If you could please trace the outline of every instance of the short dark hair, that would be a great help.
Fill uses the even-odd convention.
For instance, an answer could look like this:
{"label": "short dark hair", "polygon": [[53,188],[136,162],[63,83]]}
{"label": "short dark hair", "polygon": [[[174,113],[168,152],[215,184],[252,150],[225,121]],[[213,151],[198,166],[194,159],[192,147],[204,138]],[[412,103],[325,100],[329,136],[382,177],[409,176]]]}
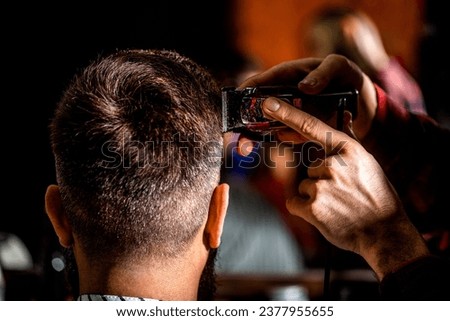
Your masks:
{"label": "short dark hair", "polygon": [[165,257],[175,256],[186,247],[205,221],[212,192],[218,183],[222,157],[221,108],[220,88],[208,71],[190,59],[173,51],[163,50],[119,50],[108,55],[100,56],[77,74],[63,93],[50,125],[51,142],[56,164],[57,181],[60,186],[64,209],[87,254],[100,259],[116,260],[119,256],[137,260],[142,255]]}

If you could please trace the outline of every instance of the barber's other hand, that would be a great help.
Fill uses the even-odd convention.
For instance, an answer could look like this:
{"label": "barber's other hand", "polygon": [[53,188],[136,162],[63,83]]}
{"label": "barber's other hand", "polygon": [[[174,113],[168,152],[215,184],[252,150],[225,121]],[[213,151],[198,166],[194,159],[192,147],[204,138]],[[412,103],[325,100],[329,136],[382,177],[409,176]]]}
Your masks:
{"label": "barber's other hand", "polygon": [[377,104],[376,92],[373,84],[367,75],[365,75],[357,65],[348,59],[340,55],[332,54],[323,59],[315,58],[307,58],[289,61],[281,63],[267,70],[244,81],[239,87],[242,88],[250,86],[275,85],[297,85],[302,92],[309,94],[318,94],[326,88],[331,86],[340,90],[355,89],[359,91],[359,99],[357,116],[353,121],[353,127],[356,137],[360,140],[364,139],[370,128],[376,112]]}

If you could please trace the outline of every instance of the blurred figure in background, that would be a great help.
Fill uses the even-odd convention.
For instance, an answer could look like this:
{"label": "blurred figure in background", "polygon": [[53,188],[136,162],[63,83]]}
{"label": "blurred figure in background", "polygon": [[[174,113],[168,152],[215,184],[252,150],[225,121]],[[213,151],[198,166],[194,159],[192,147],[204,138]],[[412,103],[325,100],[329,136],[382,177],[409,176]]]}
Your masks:
{"label": "blurred figure in background", "polygon": [[421,114],[427,114],[426,106],[421,89],[416,81],[412,76],[401,64],[397,58],[388,54],[385,49],[379,30],[370,17],[362,11],[346,7],[326,7],[318,12],[310,26],[306,46],[310,52],[310,56],[324,57],[332,53],[341,54],[353,61],[377,84],[386,91],[391,98],[402,104],[409,111]]}

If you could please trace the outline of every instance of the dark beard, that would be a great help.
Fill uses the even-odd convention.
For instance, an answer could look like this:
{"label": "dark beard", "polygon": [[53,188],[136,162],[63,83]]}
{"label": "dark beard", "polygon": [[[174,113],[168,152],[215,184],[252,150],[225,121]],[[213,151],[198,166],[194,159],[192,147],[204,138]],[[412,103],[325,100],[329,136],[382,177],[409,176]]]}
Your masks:
{"label": "dark beard", "polygon": [[73,299],[77,299],[79,295],[79,280],[78,271],[74,255],[72,248],[64,248],[64,255],[66,262],[65,273],[68,290]]}
{"label": "dark beard", "polygon": [[213,300],[216,292],[216,285],[215,262],[217,253],[217,249],[211,249],[208,255],[208,258],[200,279],[198,292],[197,299],[199,301],[209,301]]}

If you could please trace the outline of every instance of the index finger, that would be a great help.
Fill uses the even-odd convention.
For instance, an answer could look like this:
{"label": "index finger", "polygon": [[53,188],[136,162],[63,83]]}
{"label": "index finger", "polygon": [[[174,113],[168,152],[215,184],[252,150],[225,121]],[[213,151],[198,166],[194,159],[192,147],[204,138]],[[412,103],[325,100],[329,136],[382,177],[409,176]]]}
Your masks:
{"label": "index finger", "polygon": [[338,147],[342,148],[342,143],[353,140],[350,136],[338,130],[331,127],[317,118],[279,99],[272,97],[268,97],[263,104],[263,110],[266,115],[271,118],[282,122],[309,140],[319,143],[325,150],[328,153]]}

